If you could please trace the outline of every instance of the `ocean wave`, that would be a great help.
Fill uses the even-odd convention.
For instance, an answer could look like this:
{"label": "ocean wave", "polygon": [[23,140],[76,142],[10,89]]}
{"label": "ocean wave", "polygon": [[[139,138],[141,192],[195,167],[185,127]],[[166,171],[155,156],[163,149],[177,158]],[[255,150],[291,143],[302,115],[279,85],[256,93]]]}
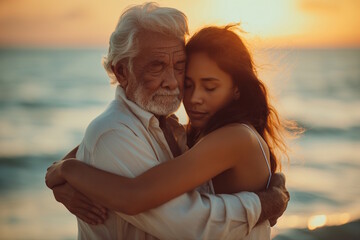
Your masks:
{"label": "ocean wave", "polygon": [[87,107],[93,107],[102,106],[106,104],[106,102],[100,100],[94,99],[86,99],[74,101],[73,100],[63,101],[50,100],[48,99],[49,100],[35,101],[23,101],[19,100],[15,101],[1,100],[0,103],[0,110],[5,111],[10,108],[14,108],[19,110],[20,111],[28,109],[43,109],[64,108],[71,108],[73,109]]}
{"label": "ocean wave", "polygon": [[293,119],[310,128],[318,127],[323,128],[345,129],[358,126],[360,122],[360,105],[360,100],[348,101],[344,101],[332,98],[314,98],[296,95],[290,95],[282,97],[277,106],[280,112],[289,119]]}
{"label": "ocean wave", "polygon": [[59,155],[33,155],[31,156],[2,157],[0,157],[0,193],[5,194],[8,192],[23,190],[29,188],[40,187],[44,187],[44,180],[46,169],[50,166],[52,162],[59,160],[62,157]]}
{"label": "ocean wave", "polygon": [[295,204],[301,204],[305,205],[308,204],[312,204],[320,202],[327,205],[336,206],[340,204],[340,202],[333,198],[327,196],[326,193],[322,192],[309,191],[303,191],[291,189],[289,189],[291,197],[291,201]]}
{"label": "ocean wave", "polygon": [[22,168],[26,169],[31,168],[35,168],[35,169],[39,166],[43,166],[44,164],[48,164],[58,160],[62,157],[61,156],[60,154],[45,155],[26,155],[20,156],[4,157],[0,157],[0,168]]}
{"label": "ocean wave", "polygon": [[325,127],[319,126],[314,126],[308,123],[300,122],[298,122],[301,127],[305,129],[305,135],[309,136],[326,137],[332,137],[353,140],[360,140],[360,125],[352,126],[343,128],[337,127],[329,127],[323,126]]}

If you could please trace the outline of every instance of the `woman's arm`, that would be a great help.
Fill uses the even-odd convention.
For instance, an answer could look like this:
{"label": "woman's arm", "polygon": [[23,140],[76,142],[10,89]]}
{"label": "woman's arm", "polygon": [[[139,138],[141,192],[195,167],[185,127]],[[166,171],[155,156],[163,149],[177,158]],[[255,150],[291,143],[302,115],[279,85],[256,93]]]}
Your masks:
{"label": "woman's arm", "polygon": [[107,207],[128,214],[136,214],[160,205],[179,195],[191,190],[224,171],[233,167],[246,150],[248,141],[244,141],[244,131],[237,126],[227,126],[207,135],[204,139],[191,149],[182,155],[152,168],[135,178],[129,178],[120,176],[97,169],[78,161],[74,160],[65,161],[60,168],[59,173],[64,179],[81,192],[93,200],[101,203]]}

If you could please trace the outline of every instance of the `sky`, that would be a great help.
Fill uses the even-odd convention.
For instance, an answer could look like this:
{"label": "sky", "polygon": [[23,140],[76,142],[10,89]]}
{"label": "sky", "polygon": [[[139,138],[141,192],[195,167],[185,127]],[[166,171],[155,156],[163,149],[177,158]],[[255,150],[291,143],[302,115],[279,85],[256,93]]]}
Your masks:
{"label": "sky", "polygon": [[[240,21],[242,29],[246,32],[246,38],[261,46],[270,47],[334,48],[343,48],[360,47],[360,18],[358,14],[360,10],[360,0],[245,0],[158,0],[160,6],[174,7],[184,12],[188,18],[191,34],[205,25],[223,25]],[[106,47],[110,36],[123,10],[131,4],[140,4],[145,1],[129,0],[105,0],[101,1],[89,0],[64,0],[60,1],[48,0],[0,0],[0,46],[5,47],[9,46],[34,47]]]}

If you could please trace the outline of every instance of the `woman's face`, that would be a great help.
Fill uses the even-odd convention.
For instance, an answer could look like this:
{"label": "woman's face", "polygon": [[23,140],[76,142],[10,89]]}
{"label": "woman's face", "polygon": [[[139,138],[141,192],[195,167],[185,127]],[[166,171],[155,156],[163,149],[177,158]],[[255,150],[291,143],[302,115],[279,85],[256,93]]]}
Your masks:
{"label": "woman's face", "polygon": [[208,121],[216,112],[224,107],[237,97],[239,91],[234,86],[231,76],[219,68],[216,62],[211,59],[204,53],[194,53],[187,57],[187,66],[184,87],[184,97],[183,102],[191,123],[194,128],[200,129],[204,127]]}

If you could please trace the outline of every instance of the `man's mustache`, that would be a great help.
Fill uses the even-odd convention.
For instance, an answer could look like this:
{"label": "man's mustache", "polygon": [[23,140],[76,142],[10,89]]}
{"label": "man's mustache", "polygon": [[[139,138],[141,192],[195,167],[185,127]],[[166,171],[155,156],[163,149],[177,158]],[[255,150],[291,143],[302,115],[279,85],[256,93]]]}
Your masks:
{"label": "man's mustache", "polygon": [[179,88],[172,90],[160,89],[154,93],[154,96],[177,96],[181,93],[180,92]]}

